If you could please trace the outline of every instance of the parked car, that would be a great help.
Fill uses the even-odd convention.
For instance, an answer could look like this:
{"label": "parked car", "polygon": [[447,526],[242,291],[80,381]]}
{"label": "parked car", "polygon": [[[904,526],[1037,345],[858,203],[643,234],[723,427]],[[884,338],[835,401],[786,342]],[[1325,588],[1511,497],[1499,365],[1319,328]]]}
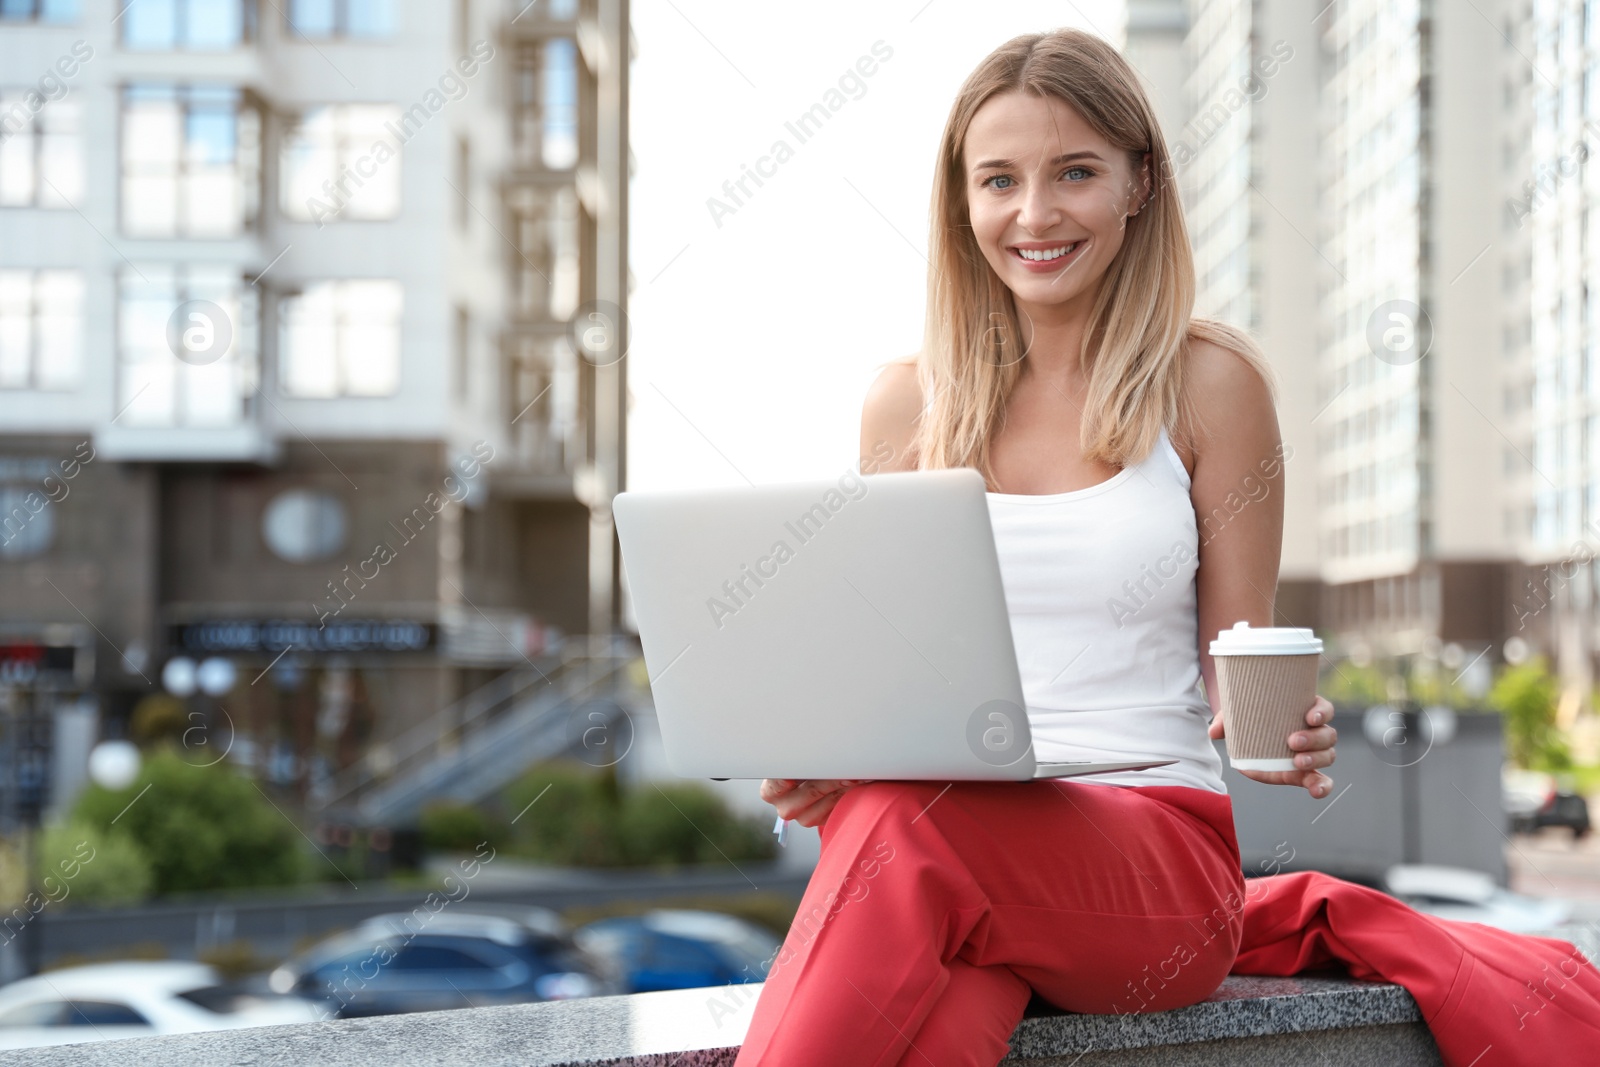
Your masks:
{"label": "parked car", "polygon": [[1485,873],[1466,869],[1432,865],[1395,865],[1386,872],[1384,889],[1419,911],[1442,918],[1480,923],[1519,933],[1526,933],[1560,927],[1571,919],[1571,907],[1564,901],[1518,894],[1499,886]]}
{"label": "parked car", "polygon": [[629,993],[764,981],[770,965],[783,941],[762,927],[735,917],[713,912],[676,909],[658,909],[639,916],[614,917],[591,922],[574,932],[575,943],[611,961],[614,969],[620,971]]}
{"label": "parked car", "polygon": [[329,1016],[354,1017],[575,998],[622,991],[619,983],[606,977],[603,963],[574,944],[563,920],[547,908],[488,905],[453,905],[435,913],[397,913],[375,916],[347,932],[334,935],[284,963],[269,975],[268,986],[275,992],[296,994],[318,1003]]}
{"label": "parked car", "polygon": [[1509,817],[1512,832],[1531,833],[1545,826],[1562,826],[1570,829],[1575,840],[1587,836],[1591,829],[1588,804],[1583,796],[1564,788],[1555,776],[1544,772],[1507,768],[1502,775],[1503,805]]}
{"label": "parked car", "polygon": [[182,960],[108,963],[60,969],[10,983],[0,989],[0,1049],[14,1049],[152,1035],[183,1033],[315,1021],[319,1014],[302,999],[245,994],[225,984],[214,967]]}

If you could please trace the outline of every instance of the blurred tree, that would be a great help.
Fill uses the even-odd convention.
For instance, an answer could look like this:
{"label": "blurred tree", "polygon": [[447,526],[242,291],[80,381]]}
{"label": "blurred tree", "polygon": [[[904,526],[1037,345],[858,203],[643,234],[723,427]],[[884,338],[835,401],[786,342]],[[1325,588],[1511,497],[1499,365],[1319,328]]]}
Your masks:
{"label": "blurred tree", "polygon": [[614,830],[620,810],[602,776],[591,767],[571,760],[552,760],[531,769],[504,791],[505,808],[511,813],[511,843],[516,850],[534,859],[555,864],[587,866],[610,866],[623,862]]}
{"label": "blurred tree", "polygon": [[93,785],[80,796],[72,816],[107,833],[124,834],[139,846],[152,867],[156,893],[292,884],[303,879],[307,865],[300,851],[298,830],[251,781],[238,775],[224,763],[208,766],[192,765],[165,747],[146,758],[138,779],[127,789],[115,792]]}
{"label": "blurred tree", "polygon": [[423,807],[420,819],[420,827],[425,847],[431,850],[472,852],[480,843],[487,841],[492,844],[506,840],[504,830],[493,823],[487,813],[474,805],[454,800],[436,800]]}
{"label": "blurred tree", "polygon": [[775,856],[775,838],[761,818],[739,818],[729,811],[721,797],[699,783],[688,782],[663,785],[647,784],[625,796],[618,828],[622,854],[631,865],[715,863],[745,859],[768,860]]}
{"label": "blurred tree", "polygon": [[1469,709],[1482,706],[1482,701],[1473,699],[1467,691],[1454,681],[1457,672],[1436,667],[1426,672],[1415,672],[1408,678],[1408,696],[1423,706],[1439,705],[1456,709]]}
{"label": "blurred tree", "polygon": [[775,840],[765,819],[735,816],[715,792],[698,783],[644,784],[618,793],[614,768],[597,769],[565,759],[534,767],[504,793],[505,807],[516,821],[509,829],[511,848],[520,853],[549,864],[593,866],[717,863],[750,859],[767,861],[775,855]]}
{"label": "blurred tree", "polygon": [[180,744],[186,730],[191,724],[187,719],[184,702],[175,696],[163,692],[149,694],[137,702],[131,713],[130,728],[133,740],[143,747],[169,740]]}
{"label": "blurred tree", "polygon": [[1348,704],[1366,707],[1385,702],[1388,697],[1388,682],[1392,674],[1375,665],[1359,666],[1348,660],[1333,664],[1323,672],[1318,684],[1318,692],[1334,704]]}
{"label": "blurred tree", "polygon": [[1555,726],[1555,721],[1559,684],[1549,670],[1545,657],[1541,655],[1527,663],[1507,668],[1494,683],[1488,695],[1488,703],[1504,716],[1508,755],[1517,766],[1548,771],[1565,770],[1572,766],[1571,754],[1566,742]]}
{"label": "blurred tree", "polygon": [[125,834],[104,831],[82,820],[47,826],[42,832],[36,861],[35,890],[45,897],[69,906],[75,904],[123,905],[139,902],[147,896],[154,884],[154,874],[149,860],[135,841]]}

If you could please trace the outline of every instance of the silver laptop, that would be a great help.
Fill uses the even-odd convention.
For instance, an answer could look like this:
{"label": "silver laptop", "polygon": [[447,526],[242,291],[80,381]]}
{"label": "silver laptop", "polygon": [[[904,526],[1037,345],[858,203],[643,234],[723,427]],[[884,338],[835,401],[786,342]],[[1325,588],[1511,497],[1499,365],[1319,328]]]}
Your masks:
{"label": "silver laptop", "polygon": [[1143,769],[1176,761],[1036,763],[981,474],[970,468],[860,475],[851,470],[834,479],[748,487],[618,493],[612,502],[624,567],[669,767],[681,777],[730,778],[1025,780]]}

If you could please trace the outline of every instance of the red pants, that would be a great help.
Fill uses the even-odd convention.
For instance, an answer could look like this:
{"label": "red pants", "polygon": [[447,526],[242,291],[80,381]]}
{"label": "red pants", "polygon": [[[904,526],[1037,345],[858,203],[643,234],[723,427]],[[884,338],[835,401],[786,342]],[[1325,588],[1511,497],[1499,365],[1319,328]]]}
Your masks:
{"label": "red pants", "polygon": [[878,781],[855,787],[842,796],[821,828],[821,858],[757,1003],[735,1067],[889,1067],[896,1065],[995,1067],[1034,992],[1063,1010],[1088,1013],[1159,1011],[1196,1003],[1211,995],[1229,972],[1239,946],[1244,885],[1228,796],[1176,786],[1126,787],[1043,780],[1019,783]]}

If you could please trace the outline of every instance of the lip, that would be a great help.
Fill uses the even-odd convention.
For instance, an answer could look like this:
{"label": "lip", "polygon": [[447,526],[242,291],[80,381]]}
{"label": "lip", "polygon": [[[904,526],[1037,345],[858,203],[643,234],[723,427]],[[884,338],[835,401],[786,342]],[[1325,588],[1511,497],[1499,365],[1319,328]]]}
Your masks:
{"label": "lip", "polygon": [[1080,257],[1090,240],[1086,238],[1076,240],[1077,247],[1066,255],[1052,260],[1044,261],[1037,261],[1025,259],[1018,253],[1019,249],[1034,251],[1053,249],[1060,247],[1064,244],[1073,244],[1073,241],[1029,242],[1022,242],[1006,247],[1007,254],[1017,263],[1025,269],[1036,273],[1056,273],[1073,263]]}

